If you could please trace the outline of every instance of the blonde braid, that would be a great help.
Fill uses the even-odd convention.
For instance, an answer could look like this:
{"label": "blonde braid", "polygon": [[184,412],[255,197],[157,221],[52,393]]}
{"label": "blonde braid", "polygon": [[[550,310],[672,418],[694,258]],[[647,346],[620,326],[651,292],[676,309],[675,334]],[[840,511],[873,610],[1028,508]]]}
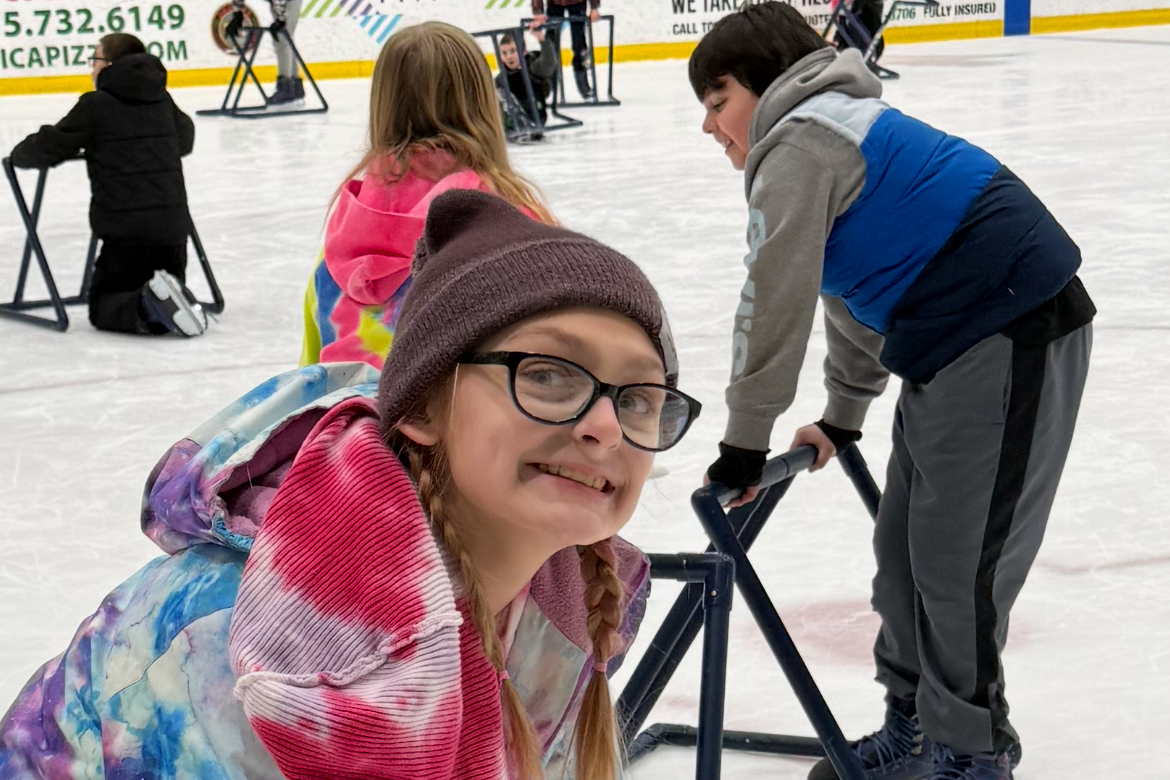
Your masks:
{"label": "blonde braid", "polygon": [[514,685],[505,677],[506,667],[494,617],[487,605],[471,557],[461,543],[456,527],[445,512],[444,495],[450,487],[450,476],[440,447],[431,447],[426,458],[416,445],[403,437],[396,437],[399,451],[406,449],[411,473],[417,482],[421,501],[426,508],[431,522],[439,532],[442,543],[450,558],[458,566],[458,575],[472,620],[483,641],[483,650],[490,663],[502,677],[501,694],[507,752],[510,763],[522,780],[534,780],[543,776],[534,728]]}
{"label": "blonde braid", "polygon": [[590,677],[576,726],[574,740],[577,746],[577,780],[614,780],[619,758],[618,732],[604,664],[624,649],[620,629],[625,590],[617,574],[617,559],[610,538],[579,549],[582,576],[585,583],[585,600],[588,611],[587,626],[593,645],[594,670]]}

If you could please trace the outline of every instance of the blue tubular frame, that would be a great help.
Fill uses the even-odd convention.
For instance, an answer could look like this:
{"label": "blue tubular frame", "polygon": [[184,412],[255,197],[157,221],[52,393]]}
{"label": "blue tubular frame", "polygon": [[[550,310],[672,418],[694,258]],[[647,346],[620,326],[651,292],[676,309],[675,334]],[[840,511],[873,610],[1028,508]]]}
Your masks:
{"label": "blue tubular frame", "polygon": [[[714,550],[731,558],[737,587],[816,731],[816,738],[723,730],[719,744],[726,749],[812,757],[827,756],[842,780],[863,780],[864,774],[746,555],[749,549],[797,473],[810,467],[816,460],[816,450],[807,445],[768,461],[764,469],[761,493],[753,503],[725,513],[721,502],[733,497],[736,492],[716,483],[694,492],[691,503],[712,542],[707,554]],[[718,777],[719,764],[709,753],[715,750],[709,743],[713,728],[707,719],[715,717],[709,708],[717,709],[721,720],[724,705],[710,700],[725,689],[722,677],[700,703],[700,730],[676,724],[655,724],[643,730],[641,726],[699,631],[698,606],[705,594],[693,583],[683,590],[638,665],[618,700],[617,711],[629,762],[636,761],[662,744],[700,747],[698,780]],[[837,456],[871,514],[875,513],[881,496],[855,444],[848,445]],[[708,665],[717,670],[726,666],[727,644],[712,648],[710,632],[705,641],[703,694],[707,694]],[[708,653],[721,655],[722,661],[709,661]],[[657,576],[652,563],[651,576]]]}
{"label": "blue tubular frame", "polygon": [[[38,177],[31,209],[25,198],[11,158],[4,158],[1,164],[9,183],[26,231],[26,236],[16,288],[12,302],[0,303],[0,317],[18,321],[63,332],[68,329],[69,319],[65,306],[88,304],[90,285],[96,260],[99,238],[91,234],[80,291],[76,296],[61,297],[37,232],[37,229],[49,168],[38,169]],[[224,300],[197,232],[192,225],[190,237],[213,298],[212,302],[201,302],[202,306],[211,313],[218,314],[224,310]],[[34,256],[50,298],[38,300],[25,300],[24,294],[31,264]],[[52,307],[56,317],[33,314],[28,310]]]}
{"label": "blue tubular frame", "polygon": [[[0,304],[0,316],[64,332],[69,323],[65,305],[81,302],[75,298],[62,298],[58,291],[36,229],[40,214],[48,169],[42,167],[39,171],[33,203],[30,209],[24,196],[10,158],[5,157],[2,162],[5,175],[9,182],[26,232],[26,239],[23,249],[17,285],[12,302]],[[50,297],[46,300],[28,301],[23,299],[31,260],[34,255]],[[56,315],[54,319],[28,313],[26,309],[39,308],[51,305]]]}
{"label": "blue tubular frame", "polygon": [[[684,592],[696,591],[702,604],[704,637],[702,660],[702,684],[700,692],[700,712],[698,729],[688,728],[689,744],[697,746],[696,777],[705,780],[719,780],[721,768],[721,754],[724,741],[723,720],[726,683],[726,671],[730,613],[733,591],[734,563],[730,557],[719,553],[706,552],[669,555],[648,555],[651,565],[651,577],[677,580],[688,583]],[[627,752],[628,761],[632,761],[655,747],[651,742],[655,737],[643,734],[641,743],[631,744]],[[701,621],[695,620],[695,634]]]}
{"label": "blue tubular frame", "polygon": [[[627,747],[630,761],[655,748],[662,740],[640,741],[638,733],[658,698],[700,630],[699,610],[702,603],[703,591],[698,585],[687,585],[680,594],[626,685],[616,705],[622,726],[623,742]],[[729,517],[744,544],[749,547],[758,535],[772,510],[790,486],[790,480],[786,480],[763,491],[752,504],[732,510]],[[714,547],[709,545],[706,552],[714,552]],[[643,735],[649,734],[655,727],[651,726]],[[664,731],[660,724],[658,732]]]}

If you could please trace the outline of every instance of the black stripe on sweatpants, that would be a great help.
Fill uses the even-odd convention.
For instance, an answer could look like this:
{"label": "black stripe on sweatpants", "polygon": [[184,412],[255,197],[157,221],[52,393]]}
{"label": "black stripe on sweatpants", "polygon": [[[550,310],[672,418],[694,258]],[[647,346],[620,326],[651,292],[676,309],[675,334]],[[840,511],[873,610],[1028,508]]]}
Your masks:
{"label": "black stripe on sweatpants", "polygon": [[990,701],[989,690],[1000,678],[1000,657],[996,640],[996,629],[999,617],[994,599],[994,586],[997,567],[1014,519],[1015,511],[1023,490],[1040,404],[1045,375],[1047,346],[1030,346],[1013,343],[1010,394],[999,460],[975,583],[976,684],[973,704],[993,709],[993,721],[1002,720],[1006,713],[994,711],[1002,709],[1002,691],[996,702]]}

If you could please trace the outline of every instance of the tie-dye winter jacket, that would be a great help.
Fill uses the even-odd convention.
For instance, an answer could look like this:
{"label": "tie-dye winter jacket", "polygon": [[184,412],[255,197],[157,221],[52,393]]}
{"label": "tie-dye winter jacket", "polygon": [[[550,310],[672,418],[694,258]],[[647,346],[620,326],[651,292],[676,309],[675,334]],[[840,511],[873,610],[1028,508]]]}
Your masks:
{"label": "tie-dye winter jacket", "polygon": [[362,361],[380,369],[391,345],[402,302],[409,287],[410,267],[416,242],[422,234],[429,205],[441,193],[451,189],[489,189],[477,173],[465,169],[446,174],[455,164],[446,152],[417,153],[412,159],[411,170],[392,183],[376,172],[343,185],[326,228],[323,250],[305,293],[305,330],[301,363]]}
{"label": "tie-dye winter jacket", "polygon": [[[400,463],[378,438],[373,402],[378,374],[365,364],[314,365],[274,378],[246,395],[173,447],[150,475],[144,500],[143,529],[168,555],[147,565],[108,596],[94,615],[82,623],[67,651],[37,671],[0,724],[0,777],[4,780],[106,778],[266,779],[339,777],[497,780],[506,776],[499,708],[499,675],[490,667],[452,589],[452,582],[414,491]],[[571,548],[551,558],[507,613],[507,670],[532,717],[549,777],[573,777],[569,743],[591,665],[579,561]],[[632,598],[621,630],[628,643],[641,619],[648,583],[648,562],[634,547],[615,539],[619,574]]]}

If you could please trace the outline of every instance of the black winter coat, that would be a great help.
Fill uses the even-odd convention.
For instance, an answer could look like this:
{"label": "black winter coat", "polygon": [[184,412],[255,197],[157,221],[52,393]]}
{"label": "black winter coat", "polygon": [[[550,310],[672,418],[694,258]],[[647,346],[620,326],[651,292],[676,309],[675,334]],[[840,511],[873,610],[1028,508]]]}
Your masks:
{"label": "black winter coat", "polygon": [[167,71],[159,59],[147,53],[127,56],[99,72],[96,91],[84,94],[67,116],[55,125],[46,125],[16,146],[11,155],[14,165],[26,168],[50,167],[76,157],[84,150],[91,187],[90,223],[94,233],[104,240],[154,244],[184,244],[191,229],[181,158],[193,150],[194,122],[175,105],[166,89]]}

